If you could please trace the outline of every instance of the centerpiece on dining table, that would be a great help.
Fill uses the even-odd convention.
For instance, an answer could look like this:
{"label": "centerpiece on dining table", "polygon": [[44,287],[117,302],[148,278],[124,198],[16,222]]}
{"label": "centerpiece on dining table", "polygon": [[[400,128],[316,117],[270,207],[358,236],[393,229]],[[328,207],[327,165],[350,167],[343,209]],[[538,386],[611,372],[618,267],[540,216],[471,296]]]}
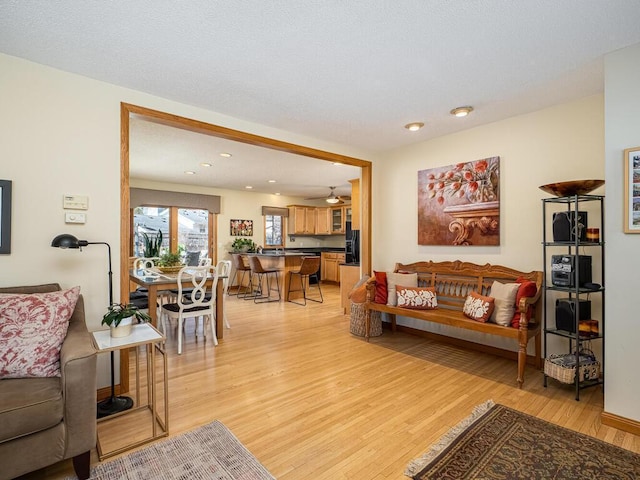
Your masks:
{"label": "centerpiece on dining table", "polygon": [[164,273],[176,273],[180,271],[184,266],[182,263],[180,255],[177,253],[165,252],[167,253],[162,254],[156,264],[157,268]]}

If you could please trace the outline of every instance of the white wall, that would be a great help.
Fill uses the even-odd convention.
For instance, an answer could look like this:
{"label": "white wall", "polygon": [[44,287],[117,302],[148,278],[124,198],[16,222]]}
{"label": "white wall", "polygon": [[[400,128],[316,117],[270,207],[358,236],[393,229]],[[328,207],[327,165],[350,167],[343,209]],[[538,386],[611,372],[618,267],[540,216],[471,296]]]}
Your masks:
{"label": "white wall", "polygon": [[[115,289],[118,293],[120,234],[120,102],[126,102],[284,141],[369,160],[374,160],[367,152],[274,129],[79,76],[6,55],[0,53],[0,179],[13,180],[13,195],[12,250],[10,255],[0,255],[0,286],[29,285],[57,281],[65,289],[79,284],[85,299],[87,322],[90,329],[100,329],[100,321],[108,303],[106,250],[100,246],[89,246],[81,252],[54,249],[49,246],[53,238],[59,233],[71,233],[82,239],[110,242],[114,255],[113,268]],[[86,225],[65,225],[62,204],[63,194],[82,194],[90,197]]]}
{"label": "white wall", "polygon": [[[374,173],[373,238],[373,269],[391,271],[396,262],[408,263],[425,260],[460,260],[483,264],[488,263],[505,265],[523,271],[542,270],[542,198],[551,197],[539,189],[539,185],[575,179],[604,178],[603,144],[604,116],[602,95],[597,95],[450,135],[394,151],[386,159],[375,164]],[[445,166],[490,157],[500,155],[500,246],[418,246],[417,241],[417,172],[424,169]],[[398,321],[409,326],[514,350],[513,342],[459,329],[403,318]],[[593,193],[604,193],[603,187]]]}
{"label": "white wall", "polygon": [[605,411],[626,418],[640,422],[640,412],[638,400],[640,396],[640,373],[636,367],[640,324],[634,301],[637,297],[640,284],[638,273],[640,269],[640,235],[623,233],[623,195],[624,189],[623,150],[640,146],[640,44],[609,54],[605,61],[605,137],[606,181],[609,186],[606,207],[606,334],[605,371],[606,375],[605,392]]}

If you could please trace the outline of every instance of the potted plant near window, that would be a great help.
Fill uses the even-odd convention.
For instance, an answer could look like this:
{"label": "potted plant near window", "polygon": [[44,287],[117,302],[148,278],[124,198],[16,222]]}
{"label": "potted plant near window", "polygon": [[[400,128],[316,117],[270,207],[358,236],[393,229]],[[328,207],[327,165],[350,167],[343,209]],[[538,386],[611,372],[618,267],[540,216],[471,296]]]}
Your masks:
{"label": "potted plant near window", "polygon": [[163,237],[161,230],[159,230],[154,236],[150,236],[145,232],[142,233],[144,244],[144,249],[143,254],[145,258],[154,258],[160,256],[160,250],[162,245]]}
{"label": "potted plant near window", "polygon": [[256,244],[249,238],[236,238],[231,245],[234,252],[255,252]]}
{"label": "potted plant near window", "polygon": [[179,271],[184,265],[182,263],[180,253],[165,252],[159,259],[157,263],[158,268],[164,273],[175,273]]}
{"label": "potted plant near window", "polygon": [[141,322],[147,322],[151,321],[151,317],[145,312],[140,310],[133,304],[128,304],[114,303],[108,307],[108,312],[104,315],[101,324],[110,326],[110,332],[112,337],[123,337],[127,336],[131,333],[132,323],[134,318]]}

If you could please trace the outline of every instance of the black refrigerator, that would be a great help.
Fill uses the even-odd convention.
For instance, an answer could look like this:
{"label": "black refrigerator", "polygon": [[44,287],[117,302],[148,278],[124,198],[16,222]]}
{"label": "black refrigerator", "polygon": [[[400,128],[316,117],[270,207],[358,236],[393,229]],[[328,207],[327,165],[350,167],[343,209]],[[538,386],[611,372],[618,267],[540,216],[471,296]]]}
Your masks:
{"label": "black refrigerator", "polygon": [[360,242],[359,237],[359,230],[352,230],[352,222],[346,222],[345,229],[345,263],[359,263]]}

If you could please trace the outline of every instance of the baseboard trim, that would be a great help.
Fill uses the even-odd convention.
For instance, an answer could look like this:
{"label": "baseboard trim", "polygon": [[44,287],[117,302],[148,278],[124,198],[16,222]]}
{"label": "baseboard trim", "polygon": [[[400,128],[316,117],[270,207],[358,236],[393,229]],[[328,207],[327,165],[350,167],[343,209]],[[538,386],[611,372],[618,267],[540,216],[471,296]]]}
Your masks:
{"label": "baseboard trim", "polygon": [[[397,331],[407,333],[443,343],[451,344],[458,347],[490,354],[512,360],[517,361],[517,352],[477,343],[467,340],[460,339],[401,325],[397,325]],[[531,355],[527,355],[527,364],[535,367],[535,356]],[[383,322],[383,328],[391,329],[390,322]]]}
{"label": "baseboard trim", "polygon": [[640,436],[640,422],[615,415],[604,411],[601,415],[601,420],[602,424],[608,426],[613,427],[620,430]]}
{"label": "baseboard trim", "polygon": [[[111,387],[109,386],[107,387],[103,387],[98,389],[97,392],[97,401],[100,401],[109,398],[111,395]],[[119,395],[120,393],[120,385],[118,384],[114,387],[115,395]]]}

